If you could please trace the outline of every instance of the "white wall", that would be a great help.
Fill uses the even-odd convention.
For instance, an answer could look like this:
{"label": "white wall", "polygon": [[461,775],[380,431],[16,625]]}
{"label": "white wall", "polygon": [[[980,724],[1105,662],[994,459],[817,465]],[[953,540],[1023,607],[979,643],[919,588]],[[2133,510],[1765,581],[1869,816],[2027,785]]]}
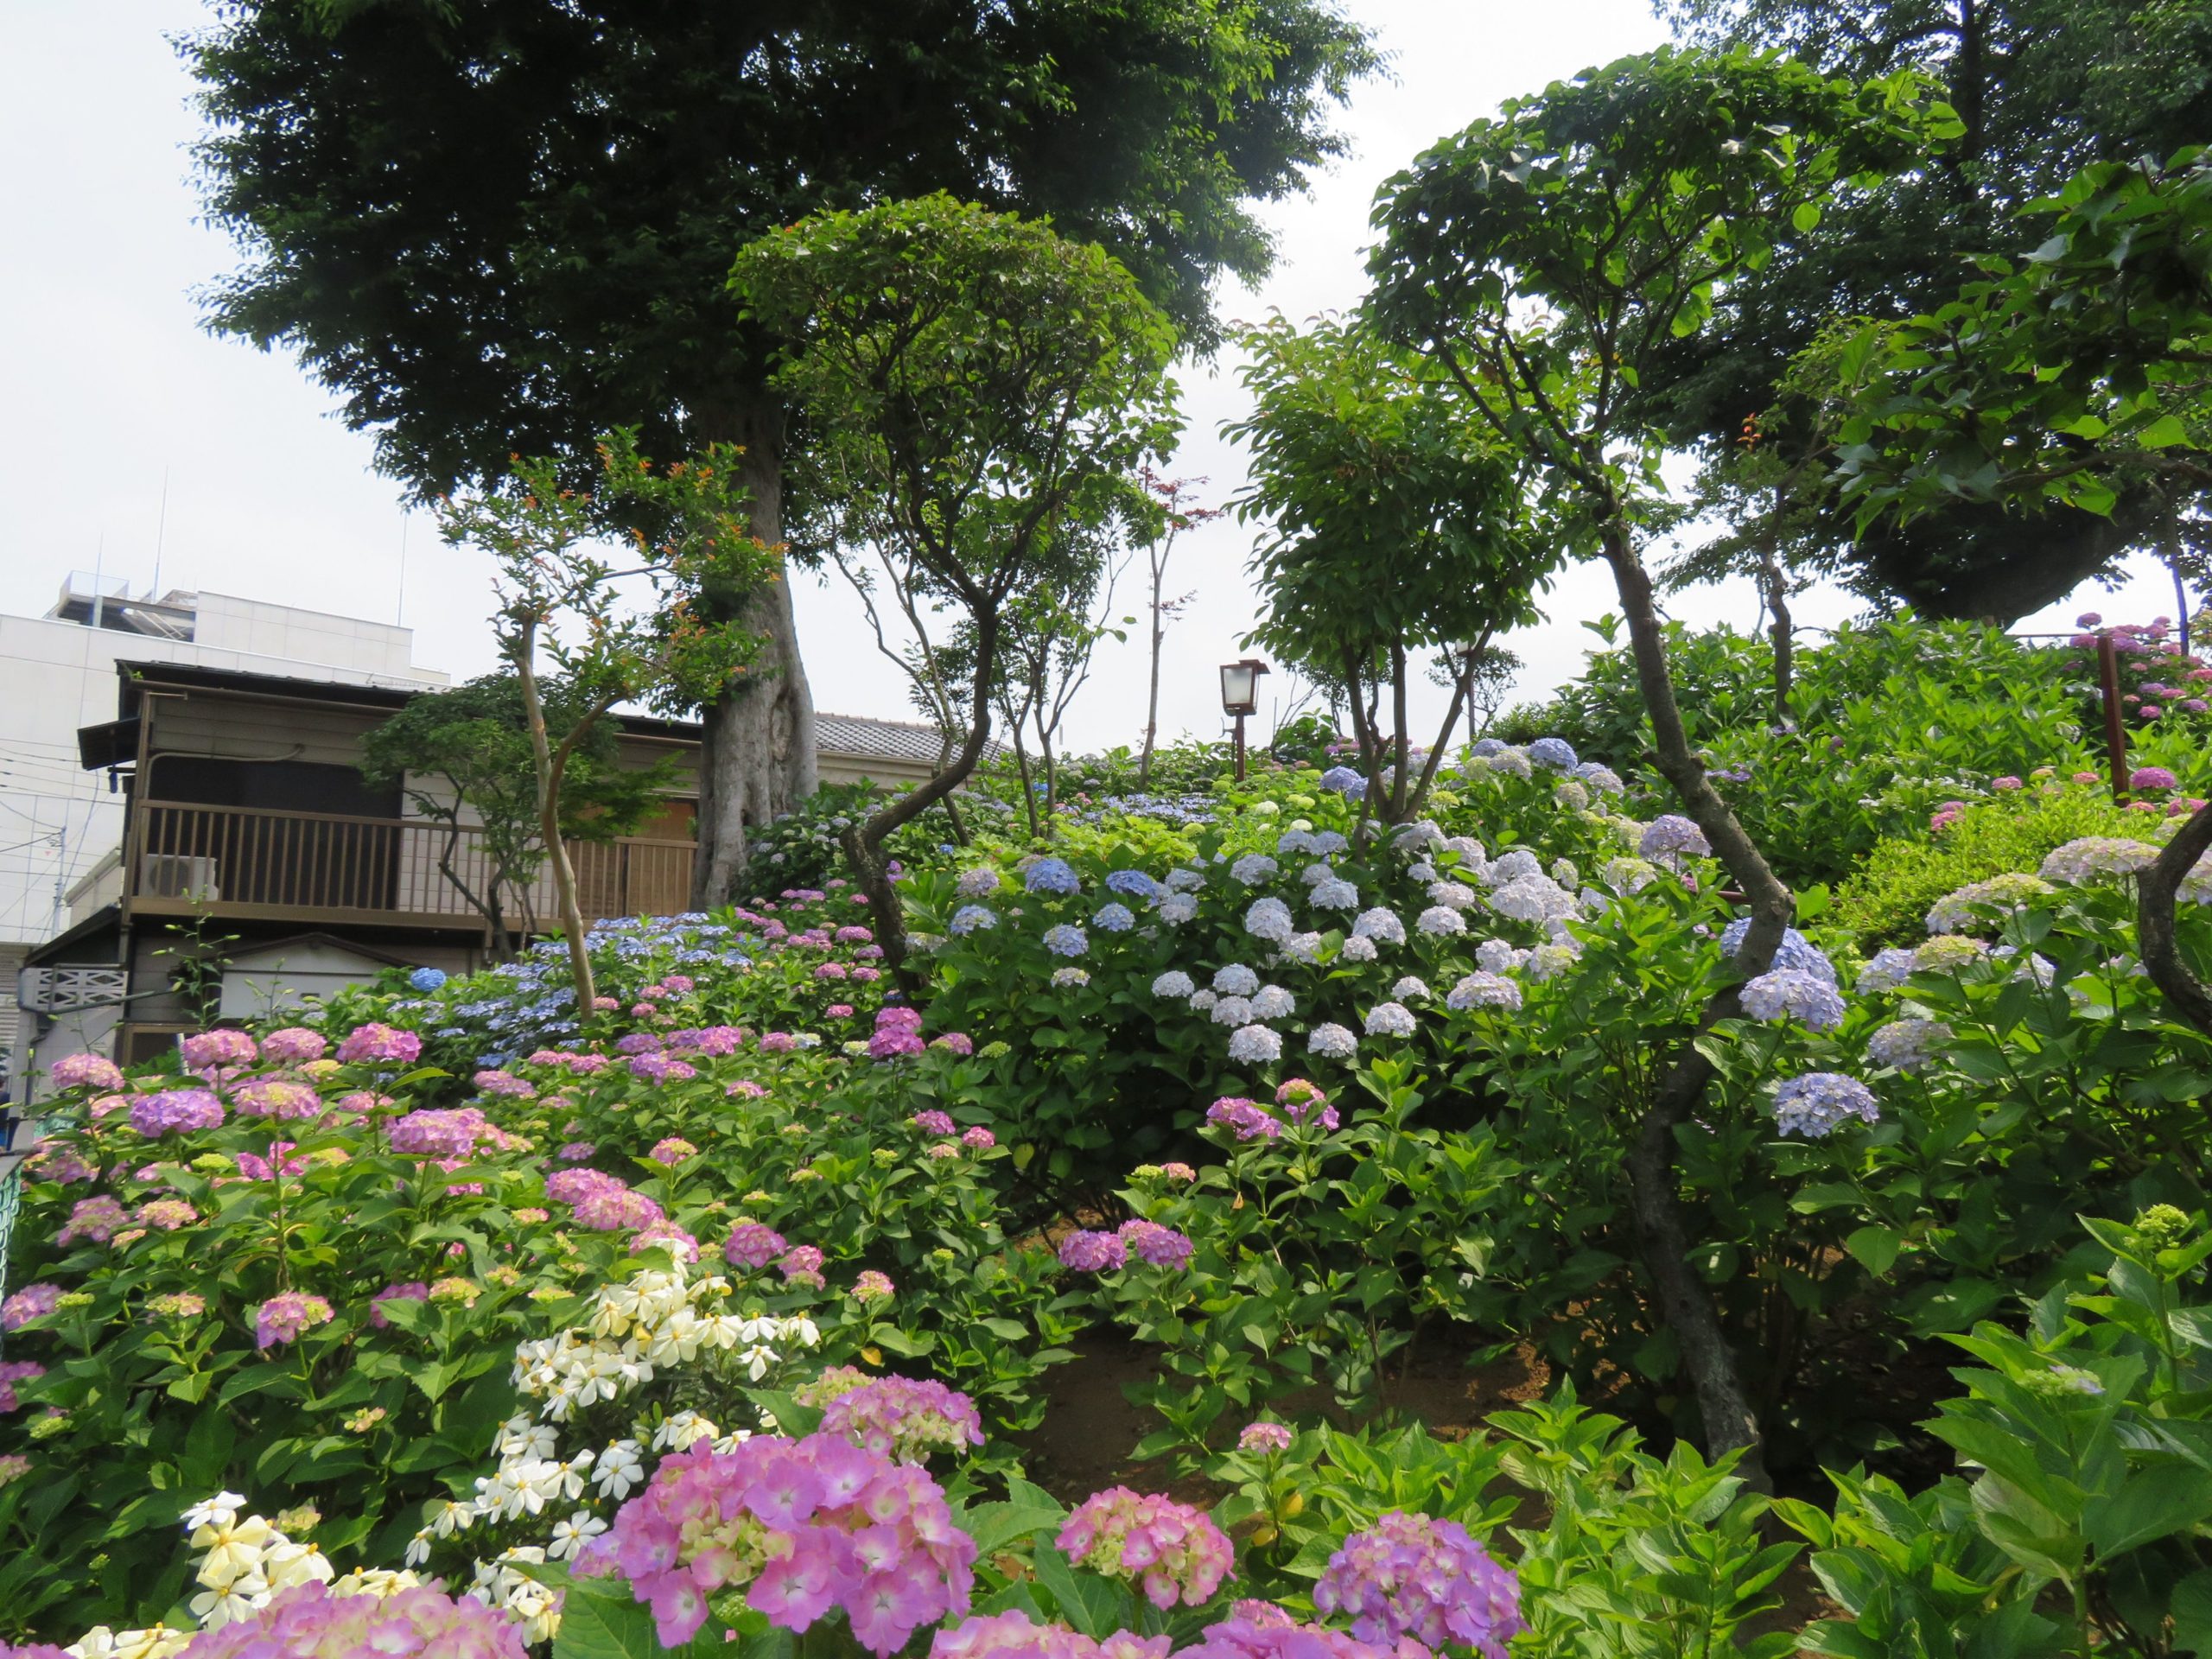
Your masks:
{"label": "white wall", "polygon": [[0,615],[0,947],[35,944],[51,936],[67,918],[56,901],[122,835],[123,796],[108,794],[105,774],[79,770],[76,729],[117,718],[118,660],[172,663],[341,683],[442,686],[447,675],[411,664],[411,630],[218,594],[198,594],[195,639],[187,642],[90,627],[50,618]]}

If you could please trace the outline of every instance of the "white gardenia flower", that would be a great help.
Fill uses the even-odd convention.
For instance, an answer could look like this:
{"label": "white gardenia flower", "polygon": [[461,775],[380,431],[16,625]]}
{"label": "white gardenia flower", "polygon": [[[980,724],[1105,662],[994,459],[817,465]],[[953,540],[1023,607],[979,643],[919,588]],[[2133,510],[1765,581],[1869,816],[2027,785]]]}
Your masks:
{"label": "white gardenia flower", "polygon": [[195,1632],[175,1630],[159,1624],[143,1629],[114,1631],[105,1625],[95,1626],[80,1639],[62,1650],[73,1659],[172,1659],[184,1650]]}
{"label": "white gardenia flower", "polygon": [[612,1443],[600,1455],[594,1474],[594,1484],[603,1496],[610,1497],[619,1502],[626,1499],[631,1491],[644,1483],[645,1478],[639,1443],[626,1439]]}
{"label": "white gardenia flower", "polygon": [[577,1510],[566,1520],[555,1522],[547,1552],[550,1560],[561,1560],[571,1558],[593,1537],[607,1530],[607,1523],[583,1510]]}
{"label": "white gardenia flower", "polygon": [[[222,1491],[188,1509],[181,1518],[182,1525],[192,1534],[204,1528],[231,1526],[246,1501],[242,1495]],[[206,1548],[194,1538],[191,1541],[194,1548]]]}

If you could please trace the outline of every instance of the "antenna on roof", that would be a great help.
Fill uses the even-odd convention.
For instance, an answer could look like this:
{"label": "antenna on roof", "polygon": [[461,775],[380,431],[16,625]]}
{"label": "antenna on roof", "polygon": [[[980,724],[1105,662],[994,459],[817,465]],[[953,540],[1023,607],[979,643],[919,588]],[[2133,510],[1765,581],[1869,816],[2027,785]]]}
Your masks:
{"label": "antenna on roof", "polygon": [[103,626],[104,595],[103,583],[105,531],[100,531],[96,548],[96,563],[91,616],[91,626],[96,632]]}
{"label": "antenna on roof", "polygon": [[395,607],[395,627],[404,626],[404,609],[406,549],[410,515],[403,509],[402,532],[399,551],[397,592]]}
{"label": "antenna on roof", "polygon": [[165,465],[157,528],[156,544],[155,551],[152,581],[148,597],[157,601],[161,595],[161,569],[165,533],[167,498],[168,492],[170,468]]}

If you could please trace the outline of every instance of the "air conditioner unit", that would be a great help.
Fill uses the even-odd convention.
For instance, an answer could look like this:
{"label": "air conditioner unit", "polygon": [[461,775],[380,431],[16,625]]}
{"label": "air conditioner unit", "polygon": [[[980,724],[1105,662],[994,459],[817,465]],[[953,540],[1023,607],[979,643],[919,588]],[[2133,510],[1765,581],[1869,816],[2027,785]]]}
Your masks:
{"label": "air conditioner unit", "polygon": [[218,860],[209,857],[151,852],[143,856],[139,892],[151,897],[205,900],[219,899]]}

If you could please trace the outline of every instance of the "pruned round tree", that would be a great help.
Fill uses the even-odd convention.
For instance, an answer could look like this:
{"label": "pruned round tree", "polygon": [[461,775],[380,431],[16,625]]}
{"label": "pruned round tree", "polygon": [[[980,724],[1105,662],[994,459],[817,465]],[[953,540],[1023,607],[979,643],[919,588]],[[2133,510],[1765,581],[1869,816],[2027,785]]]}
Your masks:
{"label": "pruned round tree", "polygon": [[[1388,822],[1416,814],[1468,700],[1476,671],[1497,633],[1538,620],[1533,596],[1563,556],[1556,538],[1536,519],[1528,458],[1500,440],[1440,366],[1353,322],[1324,316],[1299,329],[1279,317],[1236,335],[1249,359],[1242,378],[1255,398],[1253,412],[1225,430],[1252,453],[1249,486],[1235,505],[1240,518],[1267,526],[1253,564],[1268,613],[1247,643],[1257,643],[1337,690],[1359,746],[1369,807]],[[1440,729],[1416,776],[1408,716],[1409,659],[1438,652],[1453,695]]]}
{"label": "pruned round tree", "polygon": [[1114,515],[1147,511],[1137,468],[1171,446],[1177,429],[1168,365],[1178,345],[1174,327],[1118,261],[1045,225],[938,196],[815,217],[753,244],[738,258],[730,281],[749,318],[790,343],[774,378],[814,434],[808,462],[823,536],[882,551],[887,579],[906,584],[921,603],[950,610],[964,628],[971,673],[965,741],[932,778],[851,826],[842,838],[894,968],[906,949],[901,912],[880,852],[887,836],[947,796],[972,772],[988,744],[1009,604],[1050,575],[1078,590],[1068,559],[1101,556],[1107,542],[1092,532]]}

